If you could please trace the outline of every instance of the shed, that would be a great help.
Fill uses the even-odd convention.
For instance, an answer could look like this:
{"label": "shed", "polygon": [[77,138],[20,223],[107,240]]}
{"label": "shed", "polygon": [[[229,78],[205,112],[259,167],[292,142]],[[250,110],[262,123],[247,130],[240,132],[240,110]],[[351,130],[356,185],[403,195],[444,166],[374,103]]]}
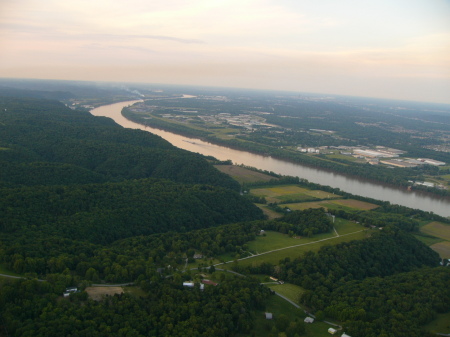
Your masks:
{"label": "shed", "polygon": [[183,282],[183,286],[190,287],[194,287],[194,283],[192,282]]}
{"label": "shed", "polygon": [[267,313],[266,311],[265,315],[266,319],[273,319],[273,314],[271,313]]}
{"label": "shed", "polygon": [[334,334],[338,331],[337,330],[333,328],[329,328],[328,331],[330,334]]}
{"label": "shed", "polygon": [[305,323],[313,323],[314,322],[314,318],[310,317],[306,317],[304,320]]}
{"label": "shed", "polygon": [[351,337],[351,336],[345,333],[345,332],[340,336],[343,337]]}

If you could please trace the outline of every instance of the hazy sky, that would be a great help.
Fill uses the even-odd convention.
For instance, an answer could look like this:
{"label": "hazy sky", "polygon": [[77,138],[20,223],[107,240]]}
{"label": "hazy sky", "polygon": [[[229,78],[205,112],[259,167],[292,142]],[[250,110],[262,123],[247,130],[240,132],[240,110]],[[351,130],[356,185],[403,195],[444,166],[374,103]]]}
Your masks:
{"label": "hazy sky", "polygon": [[11,77],[184,84],[271,89],[430,101],[450,103],[450,0],[251,0],[133,0],[121,1],[99,0],[0,0],[0,77]]}

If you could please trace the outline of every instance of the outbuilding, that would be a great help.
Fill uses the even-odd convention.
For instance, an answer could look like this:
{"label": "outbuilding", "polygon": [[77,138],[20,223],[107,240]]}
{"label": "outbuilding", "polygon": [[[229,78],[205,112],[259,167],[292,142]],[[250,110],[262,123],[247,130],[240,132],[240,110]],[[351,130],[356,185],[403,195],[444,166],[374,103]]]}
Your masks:
{"label": "outbuilding", "polygon": [[337,331],[337,330],[333,328],[329,328],[328,331],[329,333],[334,335]]}

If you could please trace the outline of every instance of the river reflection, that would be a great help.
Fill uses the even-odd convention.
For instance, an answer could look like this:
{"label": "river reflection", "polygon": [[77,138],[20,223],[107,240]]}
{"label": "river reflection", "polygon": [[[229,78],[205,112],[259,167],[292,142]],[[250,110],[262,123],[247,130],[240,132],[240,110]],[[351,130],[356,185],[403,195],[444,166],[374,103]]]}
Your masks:
{"label": "river reflection", "polygon": [[121,114],[122,108],[140,101],[130,101],[99,107],[90,112],[96,116],[103,116],[112,118],[115,122],[126,128],[141,129],[158,135],[165,139],[175,146],[189,151],[212,156],[220,160],[230,160],[234,163],[250,166],[284,175],[297,176],[318,184],[331,186],[353,194],[391,202],[392,203],[433,212],[442,216],[450,216],[450,200],[445,198],[439,198],[416,192],[411,192],[382,185],[318,169],[291,163],[273,158],[227,148],[202,141],[198,139],[193,139],[138,124],[125,119]]}

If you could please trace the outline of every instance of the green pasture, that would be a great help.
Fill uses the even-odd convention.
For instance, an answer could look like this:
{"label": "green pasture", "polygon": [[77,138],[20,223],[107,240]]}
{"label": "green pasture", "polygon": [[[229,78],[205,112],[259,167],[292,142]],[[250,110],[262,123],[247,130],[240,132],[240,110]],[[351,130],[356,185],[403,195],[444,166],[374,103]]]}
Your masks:
{"label": "green pasture", "polygon": [[360,210],[369,210],[378,207],[378,205],[373,204],[361,201],[350,199],[334,199],[336,200],[316,201],[300,203],[296,203],[286,204],[285,206],[289,207],[292,210],[303,210],[311,208],[318,208],[322,207],[326,209],[339,210],[349,211]]}
{"label": "green pasture", "polygon": [[[316,241],[314,242],[299,241],[300,246],[285,249],[276,251],[261,255],[238,261],[238,263],[245,266],[252,265],[258,265],[264,262],[270,263],[275,265],[279,263],[279,261],[287,257],[294,259],[301,256],[308,251],[318,251],[323,245],[335,245],[344,242],[363,239],[370,235],[370,231],[363,230],[359,232],[337,237],[333,237],[334,233],[327,235],[331,236],[322,241],[317,241],[318,237],[315,237]],[[222,266],[227,269],[231,268],[231,264],[227,264]]]}
{"label": "green pasture", "polygon": [[335,220],[334,226],[339,235],[342,235],[356,232],[360,230],[365,229],[365,227],[352,221],[339,218],[336,217]]}
{"label": "green pasture", "polygon": [[420,235],[414,235],[417,239],[421,241],[428,246],[431,246],[437,243],[439,243],[443,241],[443,239],[438,238],[430,236]]}
{"label": "green pasture", "polygon": [[339,198],[340,196],[335,194],[319,190],[311,190],[294,185],[281,185],[283,186],[278,186],[262,188],[256,188],[251,190],[252,194],[257,196],[264,197],[270,202],[282,202],[286,200],[310,200],[311,198],[324,199],[328,199]]}
{"label": "green pasture", "polygon": [[293,284],[285,283],[283,284],[272,284],[268,285],[270,289],[288,298],[292,301],[298,304],[300,296],[306,291],[301,287]]}
{"label": "green pasture", "polygon": [[270,231],[266,231],[264,236],[257,236],[255,240],[248,243],[250,251],[258,253],[262,253],[276,249],[307,243],[315,242],[321,239],[330,238],[335,236],[334,232],[318,234],[311,238],[302,237],[300,238],[289,237],[287,234],[283,234],[278,232]]}

